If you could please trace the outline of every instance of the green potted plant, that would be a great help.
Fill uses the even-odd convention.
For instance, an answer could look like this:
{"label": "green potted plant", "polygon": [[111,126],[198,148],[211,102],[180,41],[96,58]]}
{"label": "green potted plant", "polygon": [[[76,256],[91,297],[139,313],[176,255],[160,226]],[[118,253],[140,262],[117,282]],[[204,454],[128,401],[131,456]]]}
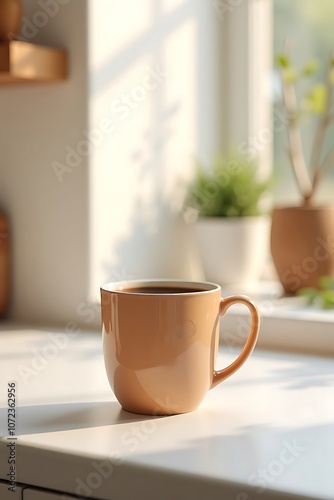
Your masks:
{"label": "green potted plant", "polygon": [[263,269],[268,248],[270,226],[265,195],[269,193],[270,187],[270,181],[261,177],[255,164],[249,161],[245,157],[234,155],[225,158],[221,155],[214,160],[212,170],[205,169],[202,165],[198,165],[195,178],[189,189],[186,201],[186,211],[188,218],[195,219],[195,232],[204,272],[206,279],[225,285],[240,284],[250,284],[259,278]]}
{"label": "green potted plant", "polygon": [[[324,276],[334,277],[334,205],[319,205],[315,198],[318,187],[334,163],[334,148],[325,149],[325,140],[334,117],[333,102],[334,78],[334,56],[329,57],[324,82],[313,84],[299,102],[296,96],[296,84],[303,78],[307,78],[314,74],[318,65],[317,61],[310,61],[300,72],[294,67],[286,50],[276,58],[280,72],[283,94],[283,102],[287,120],[288,155],[301,198],[300,206],[275,207],[272,215],[271,250],[274,263],[280,280],[286,292],[292,294],[305,287],[319,287],[319,277]],[[309,162],[306,161],[300,126],[309,118],[318,119]]]}

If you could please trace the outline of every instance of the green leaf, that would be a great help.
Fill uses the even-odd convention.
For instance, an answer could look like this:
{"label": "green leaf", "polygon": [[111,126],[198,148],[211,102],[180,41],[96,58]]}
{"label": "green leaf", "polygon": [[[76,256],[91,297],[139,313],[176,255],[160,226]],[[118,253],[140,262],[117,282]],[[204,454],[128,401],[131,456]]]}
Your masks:
{"label": "green leaf", "polygon": [[282,72],[282,77],[285,83],[291,84],[295,82],[298,78],[298,74],[296,70],[293,68],[287,67],[289,68],[284,68]]}
{"label": "green leaf", "polygon": [[317,71],[318,67],[318,61],[316,60],[310,60],[306,65],[303,70],[302,73],[304,76],[312,76]]}
{"label": "green leaf", "polygon": [[334,69],[331,69],[329,73],[329,80],[332,85],[334,85]]}
{"label": "green leaf", "polygon": [[318,290],[314,288],[304,288],[299,290],[297,295],[301,296],[306,297],[309,305],[313,304],[318,298],[323,309],[330,309],[334,308],[334,278],[328,276],[324,276],[319,279],[319,284],[323,290]]}
{"label": "green leaf", "polygon": [[334,290],[326,290],[322,292],[321,291],[322,303],[324,309],[329,309],[334,308]]}
{"label": "green leaf", "polygon": [[322,289],[327,290],[334,290],[334,278],[327,276],[322,276],[319,280],[319,284]]}
{"label": "green leaf", "polygon": [[290,66],[290,62],[288,56],[285,54],[277,54],[276,59],[278,66],[280,66],[282,68],[287,68]]}
{"label": "green leaf", "polygon": [[309,305],[313,304],[316,298],[318,297],[319,293],[315,288],[307,287],[308,288],[303,288],[297,291],[298,296],[301,296],[306,298]]}
{"label": "green leaf", "polygon": [[226,158],[219,156],[214,160],[210,170],[200,166],[197,171],[197,174],[192,184],[189,188],[188,196],[185,202],[187,206],[196,210],[201,216],[218,217],[236,217],[255,216],[266,212],[264,205],[264,197],[269,193],[272,183],[271,179],[263,179],[259,176],[257,165],[242,155],[234,154]]}
{"label": "green leaf", "polygon": [[303,101],[303,105],[306,110],[312,112],[316,114],[320,114],[324,111],[326,103],[327,93],[326,88],[324,84],[318,83],[312,88]]}
{"label": "green leaf", "polygon": [[279,67],[283,68],[287,68],[290,66],[290,62],[287,56],[288,55],[283,54],[279,54],[276,56],[276,60]]}

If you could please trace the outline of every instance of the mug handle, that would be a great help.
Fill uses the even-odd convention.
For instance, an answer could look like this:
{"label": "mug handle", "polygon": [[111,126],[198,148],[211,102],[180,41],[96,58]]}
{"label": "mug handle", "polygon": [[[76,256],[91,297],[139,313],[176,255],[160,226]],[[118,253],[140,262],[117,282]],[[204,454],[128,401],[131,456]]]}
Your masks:
{"label": "mug handle", "polygon": [[221,299],[220,305],[219,316],[223,316],[231,305],[238,303],[246,305],[250,312],[252,321],[250,331],[245,345],[242,351],[236,359],[235,361],[225,368],[218,371],[214,371],[211,389],[216,386],[237,371],[243,364],[251,354],[256,344],[258,336],[260,324],[260,316],[257,308],[250,298],[241,295],[239,296],[236,295]]}

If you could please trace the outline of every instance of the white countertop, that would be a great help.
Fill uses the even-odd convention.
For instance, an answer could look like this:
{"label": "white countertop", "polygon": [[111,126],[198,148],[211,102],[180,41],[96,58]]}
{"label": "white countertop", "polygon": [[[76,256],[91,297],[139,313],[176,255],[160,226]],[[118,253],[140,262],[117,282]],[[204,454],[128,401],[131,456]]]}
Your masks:
{"label": "white countertop", "polygon": [[[104,368],[100,335],[83,333],[71,338],[44,330],[14,329],[0,331],[0,434],[7,437],[7,383],[16,381],[17,406],[16,433],[16,482],[104,500],[127,500],[135,498],[146,500],[196,499],[238,500],[292,498],[334,499],[334,359],[256,351],[240,371],[209,393],[199,409],[189,414],[154,418],[128,413],[120,408],[109,387]],[[0,479],[5,480],[8,472],[8,440],[4,436],[0,442]],[[231,350],[218,353],[217,369],[226,365],[237,355]]]}

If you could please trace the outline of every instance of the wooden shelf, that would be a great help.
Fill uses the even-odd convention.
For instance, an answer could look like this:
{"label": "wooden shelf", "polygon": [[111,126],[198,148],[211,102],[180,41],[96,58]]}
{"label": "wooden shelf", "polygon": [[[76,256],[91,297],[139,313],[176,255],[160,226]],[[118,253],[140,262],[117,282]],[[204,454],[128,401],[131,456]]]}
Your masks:
{"label": "wooden shelf", "polygon": [[20,41],[12,40],[11,42],[0,42],[0,85],[4,85],[28,83],[43,83],[61,81],[66,79],[67,75],[67,55],[66,51],[62,50]]}

